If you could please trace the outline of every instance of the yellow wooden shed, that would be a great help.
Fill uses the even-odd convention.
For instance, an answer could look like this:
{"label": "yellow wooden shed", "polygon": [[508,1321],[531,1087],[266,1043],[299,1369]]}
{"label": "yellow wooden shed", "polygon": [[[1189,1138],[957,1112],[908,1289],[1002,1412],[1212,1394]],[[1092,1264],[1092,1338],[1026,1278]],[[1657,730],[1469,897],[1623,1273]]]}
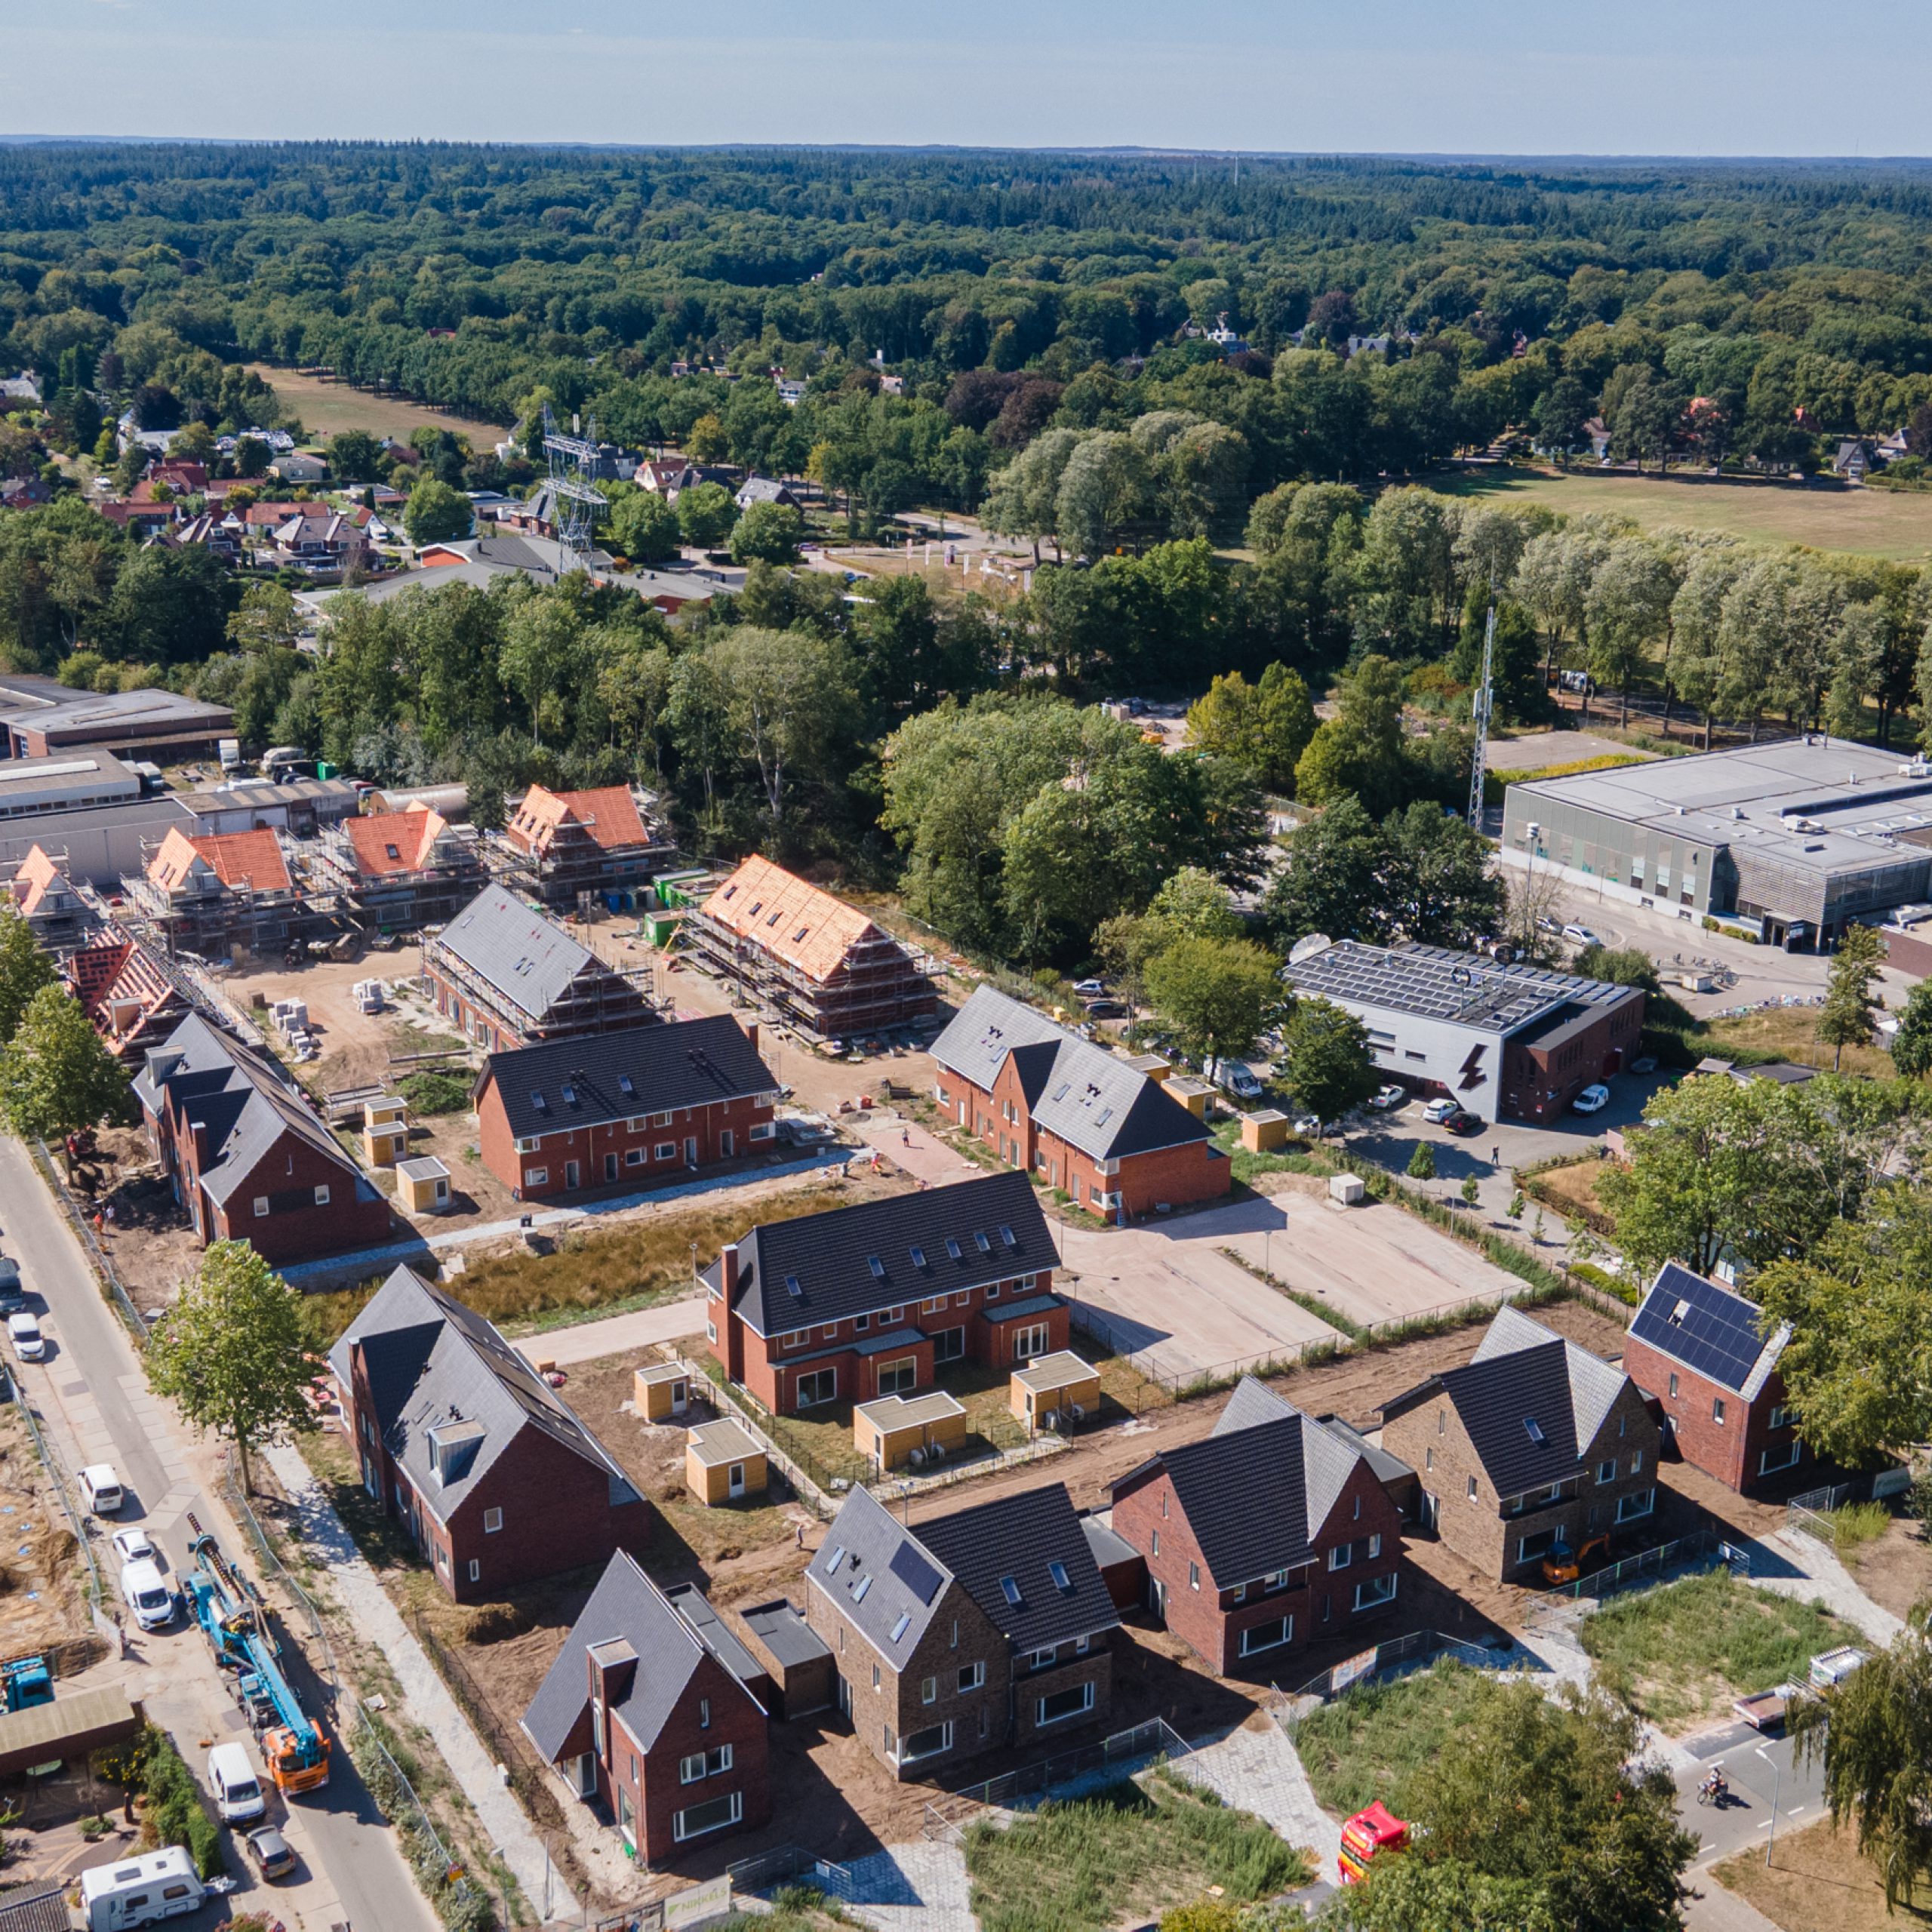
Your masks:
{"label": "yellow wooden shed", "polygon": [[728,1416],[691,1429],[688,1434],[685,1463],[688,1490],[696,1500],[709,1507],[763,1494],[768,1487],[768,1475],[765,1447],[743,1423]]}
{"label": "yellow wooden shed", "polygon": [[663,1423],[684,1417],[690,1404],[690,1371],[682,1363],[656,1363],[635,1371],[633,1400],[638,1417],[651,1423]]}
{"label": "yellow wooden shed", "polygon": [[1035,1359],[1012,1373],[1008,1398],[1012,1413],[1032,1430],[1047,1427],[1067,1429],[1097,1417],[1100,1398],[1100,1371],[1072,1351],[1062,1351]]}
{"label": "yellow wooden shed", "polygon": [[405,1102],[398,1096],[385,1095],[365,1103],[361,1147],[366,1163],[371,1165],[390,1165],[401,1160],[406,1152],[408,1135]]}
{"label": "yellow wooden shed", "polygon": [[407,1214],[445,1214],[453,1206],[448,1168],[441,1159],[431,1155],[398,1161],[395,1165],[398,1202]]}
{"label": "yellow wooden shed", "polygon": [[932,1390],[916,1396],[888,1395],[855,1408],[854,1426],[855,1447],[882,1471],[918,1461],[942,1460],[961,1447],[968,1433],[964,1406],[944,1390]]}

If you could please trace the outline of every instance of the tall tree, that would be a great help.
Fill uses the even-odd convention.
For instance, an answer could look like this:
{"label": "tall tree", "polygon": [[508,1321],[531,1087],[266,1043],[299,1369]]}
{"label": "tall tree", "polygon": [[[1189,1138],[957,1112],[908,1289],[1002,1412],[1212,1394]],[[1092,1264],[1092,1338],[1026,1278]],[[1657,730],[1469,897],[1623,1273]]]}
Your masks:
{"label": "tall tree", "polygon": [[1289,1084],[1297,1102],[1324,1123],[1336,1120],[1374,1094],[1380,1082],[1371,1057],[1366,1030],[1360,1022],[1342,1008],[1319,998],[1299,1000],[1284,1032]]}
{"label": "tall tree", "polygon": [[1824,1002],[1817,1024],[1817,1035],[1820,1043],[1833,1047],[1835,1072],[1839,1067],[1845,1045],[1869,1045],[1876,1035],[1875,1010],[1878,1001],[1874,987],[1885,955],[1884,941],[1875,928],[1853,923],[1843,932],[1832,961]]}
{"label": "tall tree", "polygon": [[1284,996],[1275,958],[1260,947],[1247,941],[1183,937],[1164,948],[1146,965],[1145,976],[1149,999],[1158,1013],[1171,1024],[1185,1051],[1202,1060],[1245,1054]]}
{"label": "tall tree", "polygon": [[78,1001],[60,986],[49,984],[33,994],[11,1039],[0,1051],[0,1115],[11,1132],[23,1140],[57,1142],[66,1135],[124,1115],[129,1103],[127,1076],[105,1048]]}
{"label": "tall tree", "polygon": [[17,910],[11,897],[0,898],[0,1048],[12,1040],[34,997],[43,989],[57,985],[59,977],[50,955],[41,949],[29,925]]}

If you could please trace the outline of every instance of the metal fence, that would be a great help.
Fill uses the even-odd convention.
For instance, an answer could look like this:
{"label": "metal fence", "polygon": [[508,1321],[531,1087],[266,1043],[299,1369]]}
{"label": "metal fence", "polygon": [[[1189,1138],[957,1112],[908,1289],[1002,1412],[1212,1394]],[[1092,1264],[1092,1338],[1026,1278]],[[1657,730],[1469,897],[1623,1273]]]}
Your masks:
{"label": "metal fence", "polygon": [[[386,1746],[379,1729],[366,1710],[359,1709],[353,1747],[371,1752],[380,1770],[382,1789],[371,1793],[405,1839],[416,1835],[432,1849],[438,1871],[453,1875],[452,1887],[461,1896],[473,1891],[472,1881],[452,1853],[408,1778]],[[405,1810],[403,1817],[394,1815],[397,1807]]]}
{"label": "metal fence", "polygon": [[1124,1775],[1131,1766],[1158,1756],[1179,1757],[1190,1755],[1192,1747],[1163,1719],[1157,1717],[1091,1745],[1051,1758],[1037,1765],[1021,1767],[962,1789],[956,1796],[970,1803],[989,1807],[1011,1805],[1017,1798],[1048,1795],[1053,1789],[1103,1770]]}
{"label": "metal fence", "polygon": [[119,1647],[124,1635],[121,1624],[107,1610],[100,1573],[84,1514],[77,1505],[69,1487],[66,1472],[43,1430],[23,1389],[10,1377],[17,1407],[27,1428],[37,1454],[77,1543],[88,1572],[87,1591],[91,1619],[98,1633]]}
{"label": "metal fence", "polygon": [[56,1198],[65,1210],[78,1236],[106,1299],[126,1326],[137,1348],[144,1348],[149,1338],[149,1327],[136,1307],[81,1207],[63,1180],[45,1143],[37,1139],[29,1143],[31,1152]]}
{"label": "metal fence", "polygon": [[1270,1706],[1279,1723],[1289,1724],[1287,1707],[1308,1697],[1327,1703],[1351,1690],[1426,1666],[1446,1654],[1478,1668],[1507,1668],[1515,1647],[1493,1651],[1433,1629],[1413,1632],[1376,1645],[1325,1670],[1295,1690],[1283,1692],[1277,1686]]}
{"label": "metal fence", "polygon": [[1801,1512],[1806,1515],[1829,1513],[1855,1499],[1860,1485],[1851,1481],[1807,1492],[1790,1500],[1787,1505],[1787,1514],[1795,1526],[1795,1519]]}
{"label": "metal fence", "polygon": [[1706,1529],[1616,1562],[1567,1585],[1552,1587],[1545,1601],[1577,1601],[1586,1596],[1600,1600],[1645,1583],[1661,1582],[1667,1573],[1684,1574],[1695,1569],[1724,1564],[1736,1574],[1748,1577],[1752,1567],[1749,1552]]}

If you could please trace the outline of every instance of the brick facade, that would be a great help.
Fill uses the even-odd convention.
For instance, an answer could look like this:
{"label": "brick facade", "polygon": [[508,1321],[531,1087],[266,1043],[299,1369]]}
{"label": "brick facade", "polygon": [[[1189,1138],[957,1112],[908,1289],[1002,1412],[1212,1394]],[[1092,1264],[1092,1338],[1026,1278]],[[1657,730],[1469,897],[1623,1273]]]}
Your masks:
{"label": "brick facade", "polygon": [[1654,1513],[1660,1433],[1638,1388],[1627,1382],[1604,1417],[1576,1472],[1548,1491],[1506,1497],[1498,1493],[1453,1402],[1438,1392],[1387,1417],[1382,1432],[1382,1447],[1417,1470],[1422,1491],[1421,1527],[1434,1529],[1444,1543],[1487,1577],[1503,1581],[1528,1582],[1552,1543],[1562,1543],[1575,1552],[1596,1536],[1641,1537]]}
{"label": "brick facade", "polygon": [[[1142,1555],[1147,1568],[1147,1607],[1218,1675],[1271,1675],[1281,1660],[1314,1644],[1340,1638],[1396,1602],[1382,1595],[1386,1579],[1398,1579],[1403,1553],[1399,1515],[1369,1465],[1363,1460],[1340,1492],[1327,1521],[1310,1534],[1311,1561],[1268,1579],[1219,1589],[1167,1472],[1155,1461],[1115,1489],[1111,1520],[1114,1531]],[[1244,1654],[1242,1633],[1280,1626],[1284,1618],[1292,1620],[1280,1641]]]}
{"label": "brick facade", "polygon": [[527,1137],[521,1149],[506,1116],[501,1097],[492,1082],[486,1086],[478,1103],[478,1147],[485,1167],[520,1200],[547,1201],[604,1189],[649,1186],[743,1156],[769,1146],[774,1110],[769,1100],[743,1098]]}
{"label": "brick facade", "polygon": [[1633,998],[1608,1007],[1580,1026],[1563,1020],[1509,1038],[1504,1041],[1500,1115],[1503,1117],[1540,1121],[1561,1118],[1584,1086],[1604,1080],[1622,1071],[1638,1051],[1645,1008],[1644,995],[1637,991]]}
{"label": "brick facade", "polygon": [[1659,1403],[1682,1459],[1742,1494],[1804,1468],[1809,1455],[1799,1438],[1782,1375],[1774,1367],[1752,1398],[1712,1380],[1632,1334],[1626,1341],[1623,1366],[1643,1391]]}

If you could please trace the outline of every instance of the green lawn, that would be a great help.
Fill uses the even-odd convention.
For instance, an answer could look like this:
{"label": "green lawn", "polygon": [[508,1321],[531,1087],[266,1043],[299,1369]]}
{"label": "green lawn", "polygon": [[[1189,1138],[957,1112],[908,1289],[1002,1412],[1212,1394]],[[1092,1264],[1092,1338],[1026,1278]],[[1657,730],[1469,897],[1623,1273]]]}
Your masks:
{"label": "green lawn", "polygon": [[1804,1679],[1810,1656],[1856,1638],[1857,1632],[1817,1604],[1798,1601],[1752,1588],[1722,1568],[1609,1604],[1585,1620],[1579,1632],[1581,1645],[1596,1663],[1598,1678],[1668,1734],[1677,1735],[1700,1718],[1725,1708],[1736,1696],[1768,1689],[1789,1678]]}
{"label": "green lawn", "polygon": [[1330,1812],[1349,1816],[1378,1798],[1401,1813],[1400,1793],[1408,1780],[1452,1748],[1457,1733],[1479,1704],[1500,1688],[1496,1679],[1453,1660],[1443,1660],[1426,1671],[1354,1690],[1307,1715],[1295,1727],[1295,1742],[1318,1800]]}
{"label": "green lawn", "polygon": [[1003,1830],[983,1823],[971,1827],[964,1839],[973,1908],[985,1932],[1107,1932],[1129,1917],[1148,1915],[1220,1885],[1230,1903],[1244,1903],[1307,1884],[1313,1874],[1311,1856],[1286,1844],[1265,1823],[1171,1774],[1158,1770],[1140,1782],[1125,1780],[1085,1798],[1044,1805]]}

